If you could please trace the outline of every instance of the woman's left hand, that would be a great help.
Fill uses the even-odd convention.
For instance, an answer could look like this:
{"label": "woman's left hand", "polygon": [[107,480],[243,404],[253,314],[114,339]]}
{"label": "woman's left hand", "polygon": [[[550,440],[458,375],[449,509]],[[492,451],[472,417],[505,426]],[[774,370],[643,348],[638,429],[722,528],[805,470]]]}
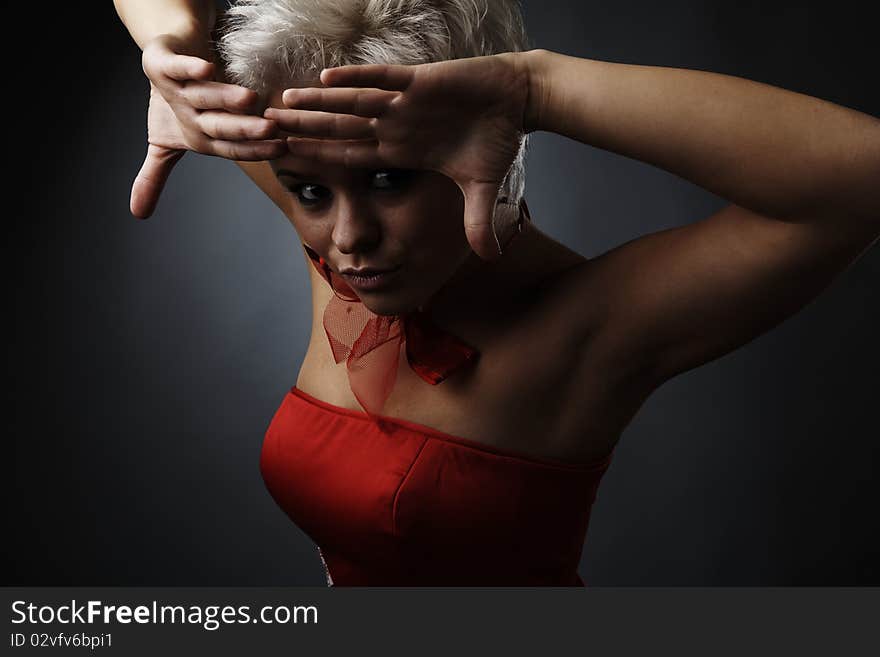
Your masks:
{"label": "woman's left hand", "polygon": [[486,260],[498,257],[500,249],[516,230],[517,213],[495,213],[500,188],[515,158],[524,135],[529,88],[529,72],[520,52],[413,65],[352,65],[323,70],[320,79],[324,87],[285,89],[281,100],[288,109],[268,108],[263,117],[275,120],[283,131],[297,136],[287,138],[291,154],[304,160],[360,168],[401,168],[437,170],[456,182],[464,194],[464,222],[467,239],[475,252]]}

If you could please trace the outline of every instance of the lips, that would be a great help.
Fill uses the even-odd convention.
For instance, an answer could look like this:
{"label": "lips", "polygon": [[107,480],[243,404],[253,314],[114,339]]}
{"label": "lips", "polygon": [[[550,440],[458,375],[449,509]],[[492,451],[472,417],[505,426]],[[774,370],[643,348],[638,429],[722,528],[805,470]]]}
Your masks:
{"label": "lips", "polygon": [[356,270],[354,269],[346,269],[340,270],[340,273],[345,275],[361,277],[367,277],[391,272],[397,269],[397,267],[391,268],[375,268],[369,267]]}
{"label": "lips", "polygon": [[343,278],[353,287],[357,289],[366,291],[379,289],[389,284],[393,281],[401,267],[399,267],[389,270],[382,270],[367,268],[356,271],[364,273],[352,274],[346,272],[353,270],[344,270],[340,272]]}

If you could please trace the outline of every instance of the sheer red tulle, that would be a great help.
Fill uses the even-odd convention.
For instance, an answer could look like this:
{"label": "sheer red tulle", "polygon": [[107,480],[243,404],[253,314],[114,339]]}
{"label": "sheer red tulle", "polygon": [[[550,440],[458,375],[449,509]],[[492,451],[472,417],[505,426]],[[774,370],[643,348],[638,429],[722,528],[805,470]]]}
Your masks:
{"label": "sheer red tulle", "polygon": [[[371,418],[377,421],[396,382],[401,346],[405,345],[406,358],[411,369],[430,385],[438,385],[456,372],[474,366],[479,356],[479,351],[454,335],[436,326],[427,313],[417,310],[402,315],[384,316],[373,313],[360,300],[355,292],[340,275],[330,269],[328,264],[310,248],[304,245],[306,253],[320,275],[327,281],[334,293],[324,310],[323,325],[336,363],[346,362],[350,387],[358,402]],[[518,227],[521,232],[524,220],[530,220],[527,207],[522,199]]]}

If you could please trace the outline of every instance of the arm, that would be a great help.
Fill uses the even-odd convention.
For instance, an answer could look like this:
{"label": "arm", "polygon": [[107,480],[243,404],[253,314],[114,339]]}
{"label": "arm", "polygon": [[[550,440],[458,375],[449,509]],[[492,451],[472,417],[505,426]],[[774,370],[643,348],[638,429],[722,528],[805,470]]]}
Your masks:
{"label": "arm", "polygon": [[880,201],[875,189],[880,175],[880,122],[876,118],[809,96],[740,78],[703,71],[612,63],[583,59],[540,50],[528,53],[533,59],[531,114],[526,119],[527,130],[547,130],[660,167],[754,212],[785,221],[827,221],[840,229],[859,228],[877,231]]}
{"label": "arm", "polygon": [[633,240],[587,262],[578,276],[578,290],[599,302],[597,311],[578,319],[583,335],[615,358],[615,364],[660,382],[729,352],[779,324],[815,297],[880,236],[880,199],[875,186],[880,177],[880,120],[809,96],[750,81],[709,72],[618,64],[581,59],[544,51],[530,51],[530,98],[525,119],[526,130],[549,130],[665,169],[733,202],[708,219]]}
{"label": "arm", "polygon": [[186,36],[201,37],[205,46],[203,53],[208,53],[208,41],[216,19],[216,13],[213,1],[185,0],[150,0],[146,1],[128,0],[114,0],[114,6],[121,20],[138,46],[143,49],[146,43],[160,34],[172,34],[178,36]]}

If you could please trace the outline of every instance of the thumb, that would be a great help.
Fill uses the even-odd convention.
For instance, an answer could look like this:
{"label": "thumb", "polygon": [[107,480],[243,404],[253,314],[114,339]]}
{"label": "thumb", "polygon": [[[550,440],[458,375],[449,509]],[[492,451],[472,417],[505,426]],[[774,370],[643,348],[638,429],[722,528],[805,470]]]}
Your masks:
{"label": "thumb", "polygon": [[477,182],[472,183],[464,189],[464,224],[466,237],[471,247],[479,257],[491,261],[500,257],[502,245],[499,241],[501,235],[496,236],[493,224],[500,183]]}
{"label": "thumb", "polygon": [[167,179],[176,162],[184,155],[186,151],[166,148],[149,144],[147,154],[142,166],[133,183],[130,200],[130,211],[136,217],[144,219],[152,215]]}

